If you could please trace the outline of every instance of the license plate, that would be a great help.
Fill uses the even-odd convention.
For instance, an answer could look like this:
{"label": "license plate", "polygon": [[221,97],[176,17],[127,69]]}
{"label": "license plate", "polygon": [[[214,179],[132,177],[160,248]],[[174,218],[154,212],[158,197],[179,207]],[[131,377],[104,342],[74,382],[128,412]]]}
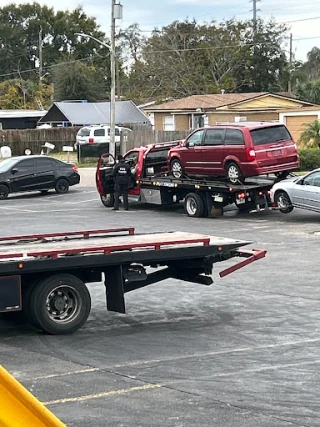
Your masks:
{"label": "license plate", "polygon": [[215,196],[214,199],[215,202],[223,202],[223,197],[221,196]]}
{"label": "license plate", "polygon": [[272,151],[272,156],[275,156],[273,157],[277,156],[281,156],[282,155],[282,151],[280,150],[276,150]]}
{"label": "license plate", "polygon": [[246,200],[244,199],[237,199],[237,204],[242,204],[246,202]]}

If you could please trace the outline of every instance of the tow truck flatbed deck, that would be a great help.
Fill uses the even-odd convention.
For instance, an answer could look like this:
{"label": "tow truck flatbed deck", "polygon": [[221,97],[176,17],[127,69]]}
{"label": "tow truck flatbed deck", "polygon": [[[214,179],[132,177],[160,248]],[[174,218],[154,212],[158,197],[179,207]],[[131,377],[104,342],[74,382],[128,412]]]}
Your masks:
{"label": "tow truck flatbed deck", "polygon": [[[35,326],[49,333],[58,334],[75,332],[85,322],[90,312],[91,302],[89,293],[85,284],[104,280],[106,289],[107,305],[108,310],[125,313],[124,293],[170,278],[208,285],[212,283],[211,273],[213,264],[235,257],[246,258],[219,273],[221,277],[265,256],[266,250],[245,250],[241,248],[252,242],[203,234],[183,232],[172,232],[141,234],[136,234],[133,227],[126,228],[34,235],[12,236],[0,238],[0,312],[18,311],[23,309]],[[146,271],[145,266],[157,270],[153,272]]]}

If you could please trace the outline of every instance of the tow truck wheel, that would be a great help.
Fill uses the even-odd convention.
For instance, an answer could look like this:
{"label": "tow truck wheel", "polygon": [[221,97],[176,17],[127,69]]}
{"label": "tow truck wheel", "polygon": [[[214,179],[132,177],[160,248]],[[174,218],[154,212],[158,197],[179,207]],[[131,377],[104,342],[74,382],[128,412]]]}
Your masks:
{"label": "tow truck wheel", "polygon": [[39,328],[50,334],[56,335],[73,333],[83,325],[87,319],[89,315],[91,307],[91,300],[89,292],[84,282],[75,276],[67,274],[58,274],[46,278],[40,281],[34,288],[30,296],[29,306],[31,317]]}
{"label": "tow truck wheel", "polygon": [[183,169],[181,164],[179,160],[175,159],[171,162],[170,170],[173,177],[178,179],[182,177],[183,173]]}
{"label": "tow truck wheel", "polygon": [[201,196],[195,193],[189,193],[185,198],[184,203],[184,207],[185,211],[189,217],[201,217],[204,215],[205,207],[204,202]]}
{"label": "tow truck wheel", "polygon": [[113,207],[114,205],[114,194],[107,194],[105,195],[100,197],[102,204],[106,207]]}
{"label": "tow truck wheel", "polygon": [[236,184],[243,183],[244,179],[244,178],[241,171],[239,166],[236,163],[232,162],[228,162],[226,166],[226,174],[228,178],[231,183]]}
{"label": "tow truck wheel", "polygon": [[6,199],[8,197],[9,193],[9,189],[6,184],[1,184],[0,187],[0,199]]}
{"label": "tow truck wheel", "polygon": [[284,191],[280,191],[275,194],[275,201],[281,213],[288,213],[292,212],[293,208],[289,195]]}

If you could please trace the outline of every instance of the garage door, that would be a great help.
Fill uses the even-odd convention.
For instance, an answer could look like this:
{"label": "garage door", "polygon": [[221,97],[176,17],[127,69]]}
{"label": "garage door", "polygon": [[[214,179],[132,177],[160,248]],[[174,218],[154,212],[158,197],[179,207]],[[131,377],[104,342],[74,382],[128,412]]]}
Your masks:
{"label": "garage door", "polygon": [[298,115],[300,116],[287,116],[286,119],[286,125],[288,128],[290,132],[293,137],[294,141],[298,142],[299,139],[302,132],[305,128],[305,125],[310,123],[318,119],[318,115],[302,115],[304,116]]}

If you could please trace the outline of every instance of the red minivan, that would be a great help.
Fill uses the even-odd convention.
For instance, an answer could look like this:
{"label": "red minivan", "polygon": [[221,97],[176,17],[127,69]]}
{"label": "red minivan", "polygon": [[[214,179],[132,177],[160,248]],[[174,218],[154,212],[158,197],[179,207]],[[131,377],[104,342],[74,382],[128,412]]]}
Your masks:
{"label": "red minivan", "polygon": [[171,149],[168,154],[168,166],[171,173],[176,179],[186,175],[194,175],[226,177],[233,183],[242,182],[247,177],[269,174],[273,173],[284,178],[290,172],[299,167],[299,158],[296,146],[288,130],[283,124],[262,122],[243,122],[217,125],[196,130],[177,146]]}

